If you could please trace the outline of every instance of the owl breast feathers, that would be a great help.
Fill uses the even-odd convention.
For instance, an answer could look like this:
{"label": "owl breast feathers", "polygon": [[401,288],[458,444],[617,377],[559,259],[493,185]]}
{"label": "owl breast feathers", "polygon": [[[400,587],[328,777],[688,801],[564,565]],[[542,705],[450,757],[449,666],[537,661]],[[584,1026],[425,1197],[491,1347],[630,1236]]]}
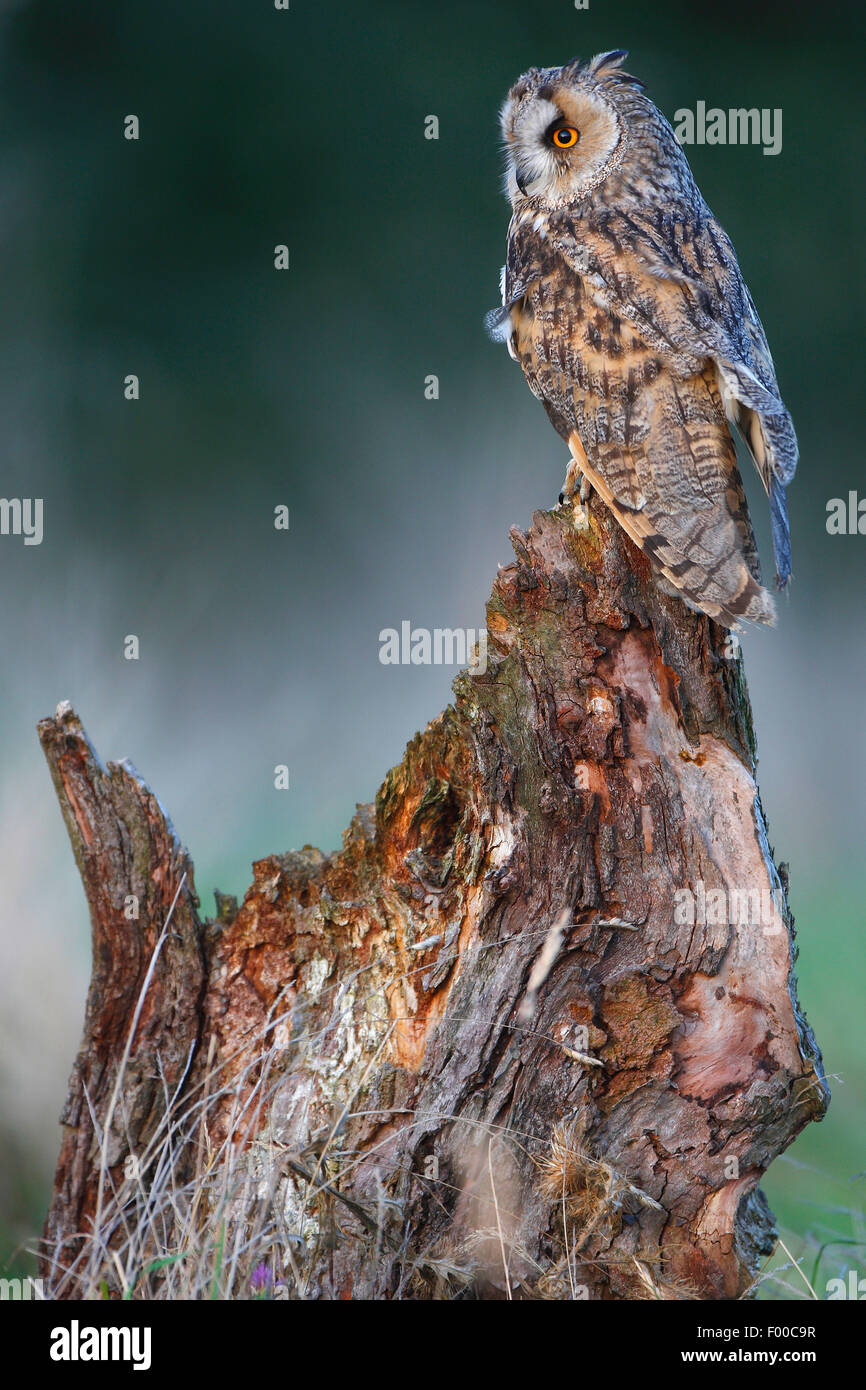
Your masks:
{"label": "owl breast feathers", "polygon": [[685,601],[731,628],[742,618],[768,623],[775,621],[774,600],[761,584],[759,560],[728,420],[736,423],[748,446],[769,498],[778,585],[790,577],[790,543],[785,494],[797,463],[797,439],[779,392],[766,338],[730,242],[700,195],[682,150],[666,120],[620,65],[626,54],[619,52],[558,68],[529,70],[512,89],[501,115],[507,155],[506,185],[513,207],[503,279],[503,307],[487,316],[491,336],[505,340],[585,476],[625,530]]}

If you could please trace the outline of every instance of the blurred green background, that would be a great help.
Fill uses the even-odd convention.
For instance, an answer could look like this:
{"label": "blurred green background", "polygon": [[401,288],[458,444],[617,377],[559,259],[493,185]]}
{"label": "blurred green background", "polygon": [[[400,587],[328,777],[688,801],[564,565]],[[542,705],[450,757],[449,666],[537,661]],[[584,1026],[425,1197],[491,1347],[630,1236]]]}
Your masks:
{"label": "blurred green background", "polygon": [[[89,966],[87,910],[33,726],[63,698],[73,701],[103,758],[130,756],[160,797],[193,855],[204,911],[212,911],[212,888],[243,895],[252,859],[307,842],[334,849],[357,801],[368,801],[410,737],[449,701],[453,668],[381,666],[377,635],[384,626],[480,626],[496,566],[512,559],[507,530],[557,498],[565,451],[507,354],[485,340],[481,316],[496,303],[508,212],[501,194],[498,105],[523,69],[622,46],[665,114],[697,104],[783,109],[783,152],[766,158],[759,147],[695,147],[687,151],[703,193],[732,238],[766,328],[801,443],[801,469],[790,492],[795,579],[777,630],[744,639],[761,756],[760,783],[777,857],[790,862],[802,1000],[834,1081],[831,1112],[774,1165],[764,1184],[793,1255],[832,1239],[863,1239],[866,955],[863,946],[865,537],[826,534],[826,501],[864,483],[862,429],[864,73],[854,59],[858,8],[593,0],[585,11],[564,0],[341,4],[185,0],[184,4],[39,0],[0,9],[1,221],[5,303],[0,330],[3,495],[45,498],[45,542],[36,548],[0,538],[2,675],[0,1079],[0,1261],[40,1229],[59,1139],[57,1118],[80,1031]],[[857,1263],[858,1246],[835,1246],[821,1256],[819,1283]],[[779,1297],[807,1293],[795,1269],[765,1289]],[[291,507],[290,534],[273,531],[273,507]],[[291,791],[273,790],[274,764],[290,765]],[[123,139],[123,118],[134,112],[142,125],[138,142]],[[123,660],[125,634],[140,636],[141,660]],[[275,244],[290,246],[291,270],[274,270]],[[124,400],[126,374],[141,377],[141,400]],[[770,573],[764,507],[753,507]],[[424,378],[439,376],[440,400],[424,400]],[[440,139],[423,138],[428,114],[439,116]]]}

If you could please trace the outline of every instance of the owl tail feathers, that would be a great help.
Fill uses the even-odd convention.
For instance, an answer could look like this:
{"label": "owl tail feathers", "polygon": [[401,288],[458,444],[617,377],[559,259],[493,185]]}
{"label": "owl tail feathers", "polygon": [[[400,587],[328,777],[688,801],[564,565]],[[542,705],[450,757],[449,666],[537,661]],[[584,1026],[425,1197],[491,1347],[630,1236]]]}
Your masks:
{"label": "owl tail feathers", "polygon": [[[651,560],[661,589],[732,630],[741,631],[740,619],[775,626],[777,614],[773,597],[760,583],[757,555],[749,562],[754,543],[743,546],[744,536],[741,528],[737,536],[739,544],[732,544],[724,557],[725,563],[710,568],[687,555],[661,533],[661,527],[651,519],[648,507],[637,510],[626,505],[615,496],[602,474],[590,464],[577,432],[573,431],[567,439],[577,466],[629,537]],[[734,527],[733,518],[728,517],[729,526]]]}
{"label": "owl tail feathers", "polygon": [[688,577],[674,571],[659,558],[652,543],[654,538],[647,537],[644,547],[659,573],[658,585],[666,593],[681,600],[694,611],[702,612],[731,631],[742,631],[741,619],[774,627],[778,618],[773,596],[750,574],[746,574],[740,587],[733,595],[721,597],[711,577],[690,566]]}
{"label": "owl tail feathers", "polygon": [[[775,627],[777,620],[777,612],[775,603],[771,594],[751,578],[746,587],[717,614],[709,613],[721,624],[733,630],[741,630],[739,619]],[[708,606],[704,611],[710,611]]]}

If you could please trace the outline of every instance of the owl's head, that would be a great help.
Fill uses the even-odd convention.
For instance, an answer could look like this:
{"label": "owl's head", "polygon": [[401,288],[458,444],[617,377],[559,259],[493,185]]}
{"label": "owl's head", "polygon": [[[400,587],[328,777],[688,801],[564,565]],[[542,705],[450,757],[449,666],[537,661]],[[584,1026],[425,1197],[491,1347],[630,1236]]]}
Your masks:
{"label": "owl's head", "polygon": [[[671,130],[655,107],[642,93],[643,84],[620,69],[627,54],[619,50],[602,54],[586,62],[576,59],[560,68],[534,68],[525,73],[512,88],[500,115],[506,153],[506,192],[515,206],[525,198],[535,198],[546,204],[564,204],[580,200],[620,168],[636,141],[644,159],[652,145],[667,133],[674,151],[681,153]],[[646,141],[646,125],[651,125],[653,141]]]}

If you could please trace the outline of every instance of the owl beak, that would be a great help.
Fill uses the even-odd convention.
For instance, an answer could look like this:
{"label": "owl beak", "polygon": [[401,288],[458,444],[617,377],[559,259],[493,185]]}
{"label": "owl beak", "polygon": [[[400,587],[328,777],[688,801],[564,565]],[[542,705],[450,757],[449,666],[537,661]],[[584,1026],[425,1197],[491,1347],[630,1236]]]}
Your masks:
{"label": "owl beak", "polygon": [[527,196],[526,177],[524,173],[518,168],[515,171],[515,182],[520,192],[523,196]]}

